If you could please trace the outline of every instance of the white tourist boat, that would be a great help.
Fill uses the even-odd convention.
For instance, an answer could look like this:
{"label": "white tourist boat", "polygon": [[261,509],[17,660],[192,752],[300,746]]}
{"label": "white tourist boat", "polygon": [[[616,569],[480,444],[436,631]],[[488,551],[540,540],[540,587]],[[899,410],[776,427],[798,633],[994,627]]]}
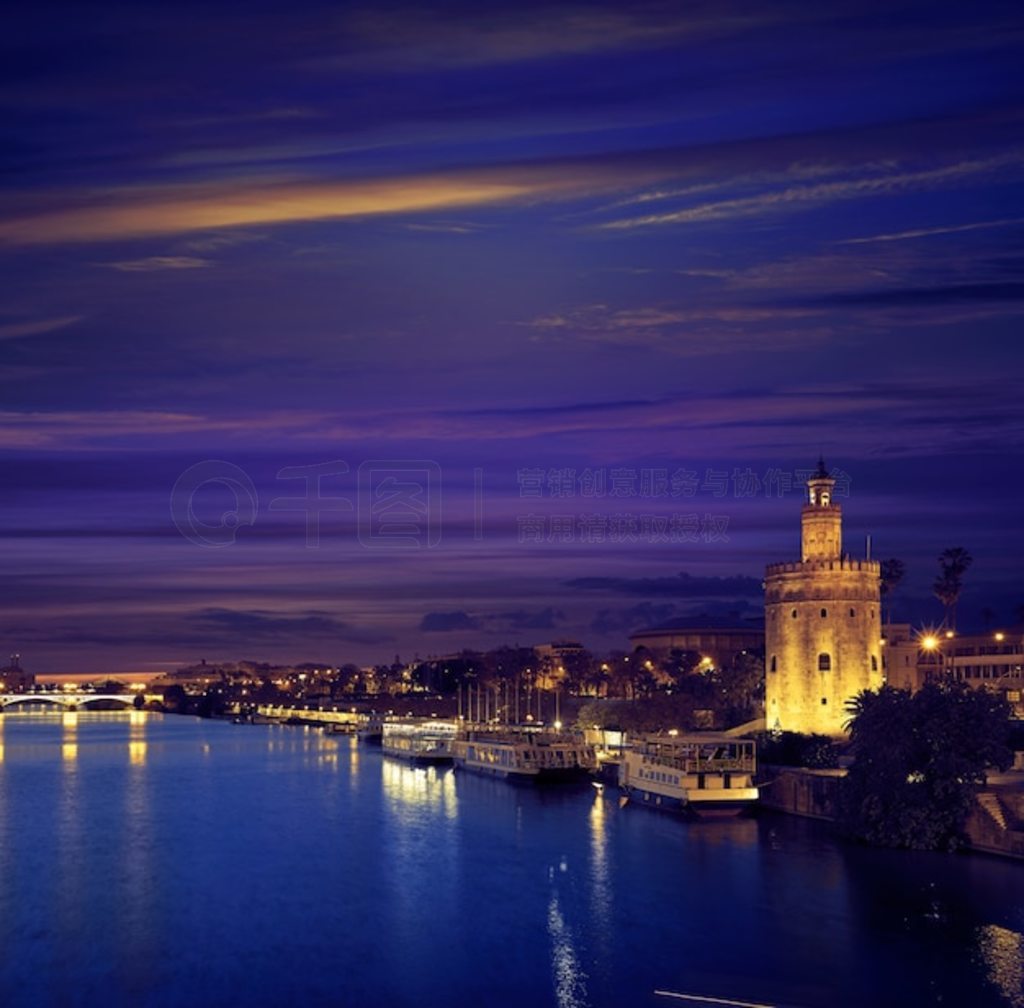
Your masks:
{"label": "white tourist boat", "polygon": [[457,768],[520,782],[583,778],[596,769],[597,764],[593,747],[585,742],[582,736],[575,733],[521,726],[466,726],[453,742],[454,759]]}
{"label": "white tourist boat", "polygon": [[416,763],[450,763],[453,757],[452,744],[456,734],[457,727],[455,722],[435,719],[409,718],[385,721],[382,726],[382,747],[384,754],[404,758]]}
{"label": "white tourist boat", "polygon": [[758,801],[758,789],[754,782],[756,770],[756,747],[754,741],[709,733],[701,733],[688,736],[650,736],[623,753],[619,769],[619,786],[626,796],[642,804],[667,810],[689,810],[701,815],[733,815]]}

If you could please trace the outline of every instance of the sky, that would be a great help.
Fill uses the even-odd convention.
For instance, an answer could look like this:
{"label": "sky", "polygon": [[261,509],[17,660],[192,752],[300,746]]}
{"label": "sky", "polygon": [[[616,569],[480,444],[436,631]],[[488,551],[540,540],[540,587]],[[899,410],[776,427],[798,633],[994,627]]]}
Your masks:
{"label": "sky", "polygon": [[204,658],[367,663],[481,647],[577,638],[596,651],[627,647],[629,631],[693,615],[757,617],[765,563],[798,558],[801,482],[821,454],[837,478],[848,552],[905,560],[894,616],[920,624],[942,619],[931,590],[941,550],[962,545],[974,556],[959,610],[964,628],[1013,624],[1023,603],[1021,329],[1024,300],[1024,18],[1017,4],[740,2],[534,4],[41,3],[8,12],[0,39],[0,541],[0,645],[34,672],[160,670]]}

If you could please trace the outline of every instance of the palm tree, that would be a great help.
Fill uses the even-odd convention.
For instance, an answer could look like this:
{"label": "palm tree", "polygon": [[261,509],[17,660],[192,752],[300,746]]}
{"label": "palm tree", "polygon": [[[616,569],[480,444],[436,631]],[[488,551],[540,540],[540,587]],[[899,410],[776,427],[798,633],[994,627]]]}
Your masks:
{"label": "palm tree", "polygon": [[939,557],[940,572],[933,585],[933,592],[945,608],[945,626],[951,630],[956,630],[956,606],[961,593],[963,576],[974,560],[964,547],[947,548]]}
{"label": "palm tree", "polygon": [[[905,566],[902,560],[895,558],[890,558],[880,562],[880,591],[883,603],[892,596],[905,575]],[[883,618],[883,625],[891,620],[891,599],[888,619]]]}

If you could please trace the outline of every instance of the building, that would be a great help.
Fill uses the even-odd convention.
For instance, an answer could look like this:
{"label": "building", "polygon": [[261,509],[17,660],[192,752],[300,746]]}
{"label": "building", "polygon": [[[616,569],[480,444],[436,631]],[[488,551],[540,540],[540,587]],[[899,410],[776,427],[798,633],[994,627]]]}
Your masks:
{"label": "building", "polygon": [[909,624],[889,624],[884,629],[884,643],[883,653],[886,682],[893,687],[915,691],[930,680],[948,676],[976,687],[983,687],[1003,694],[1018,717],[1024,717],[1024,631],[1020,628],[971,634],[949,631],[913,631]]}
{"label": "building", "polygon": [[572,640],[560,640],[532,646],[538,665],[537,687],[544,689],[555,689],[574,673],[580,673],[590,660],[589,653],[580,642]]}
{"label": "building", "polygon": [[801,561],[768,565],[766,572],[765,635],[766,653],[766,720],[768,729],[842,736],[848,718],[847,701],[864,689],[878,689],[882,683],[880,599],[880,564],[869,559],[853,559],[842,552],[842,510],[833,498],[835,480],[830,477],[822,460],[808,482],[808,499],[801,511]]}
{"label": "building", "polygon": [[765,642],[764,629],[761,621],[702,616],[674,622],[668,625],[640,630],[630,635],[629,640],[634,650],[645,649],[660,659],[666,659],[673,651],[694,652],[706,659],[708,667],[719,669],[728,665],[742,652],[762,653]]}
{"label": "building", "polygon": [[31,691],[35,687],[36,679],[34,675],[24,670],[20,665],[20,655],[12,654],[8,665],[0,669],[0,692],[14,693]]}

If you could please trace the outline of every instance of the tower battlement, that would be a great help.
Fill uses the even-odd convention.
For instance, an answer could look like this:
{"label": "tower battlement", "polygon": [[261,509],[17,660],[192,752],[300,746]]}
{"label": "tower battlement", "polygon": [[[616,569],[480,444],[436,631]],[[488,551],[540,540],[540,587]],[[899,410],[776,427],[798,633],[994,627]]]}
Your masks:
{"label": "tower battlement", "polygon": [[766,566],[766,578],[786,574],[812,573],[820,571],[842,571],[865,572],[880,576],[880,562],[872,560],[844,557],[837,560],[815,560],[774,563]]}

